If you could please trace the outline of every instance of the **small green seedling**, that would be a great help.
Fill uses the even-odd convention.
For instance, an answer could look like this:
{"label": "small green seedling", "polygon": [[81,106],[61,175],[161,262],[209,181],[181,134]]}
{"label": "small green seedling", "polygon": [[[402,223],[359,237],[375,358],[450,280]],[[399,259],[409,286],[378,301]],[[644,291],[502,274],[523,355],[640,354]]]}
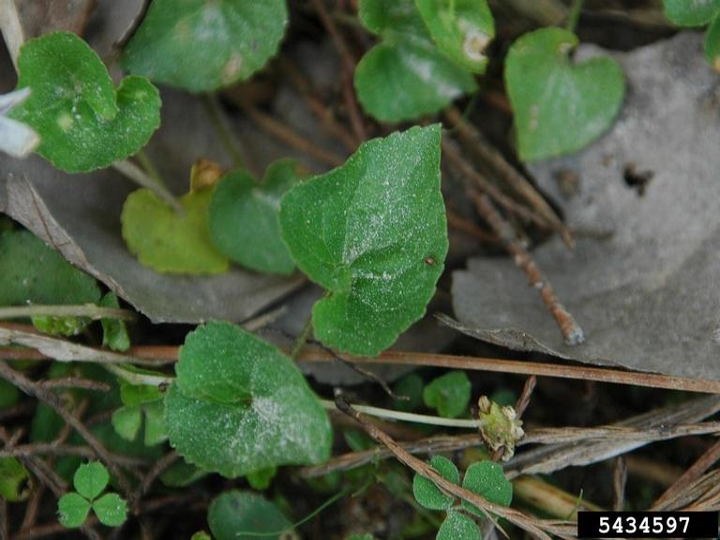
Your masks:
{"label": "small green seedling", "polygon": [[312,321],[315,335],[324,345],[357,355],[375,356],[394,342],[400,334],[423,315],[443,269],[448,246],[445,210],[440,188],[440,125],[424,126],[365,142],[343,166],[299,184],[286,193],[282,200],[280,214],[282,236],[299,268],[311,279],[327,290],[327,295],[313,306]]}
{"label": "small green seedling", "polygon": [[[133,385],[121,380],[120,391],[123,406],[115,410],[112,416],[112,424],[116,432],[123,438],[129,441],[135,441],[142,428],[143,442],[146,446],[153,446],[167,440],[163,421],[164,409],[163,396],[156,386],[140,385]],[[139,373],[156,374],[151,372],[137,368],[133,368],[132,372]]]}
{"label": "small green seedling", "polygon": [[128,510],[126,502],[116,493],[109,493],[101,494],[107,487],[109,480],[109,474],[106,468],[100,462],[90,462],[79,467],[75,473],[73,483],[76,491],[64,494],[58,501],[59,522],[67,528],[76,528],[81,526],[85,521],[91,509],[92,509],[101,523],[111,527],[116,527],[125,522]]}
{"label": "small green seedling", "polygon": [[593,58],[578,64],[573,64],[571,54],[578,44],[578,37],[568,30],[557,28],[543,28],[521,36],[511,47],[506,58],[505,79],[510,102],[514,111],[518,154],[523,161],[543,159],[581,149],[604,133],[613,123],[622,105],[625,88],[624,78],[621,67],[612,58]]}
{"label": "small green seedling", "polygon": [[124,78],[116,90],[106,68],[96,53],[76,35],[68,32],[53,32],[28,41],[22,46],[18,61],[18,88],[31,87],[31,93],[27,100],[13,109],[9,116],[30,126],[42,137],[37,152],[57,167],[68,172],[85,172],[105,167],[136,152],[143,147],[160,124],[160,99],[158,90],[145,77],[131,76]]}
{"label": "small green seedling", "polygon": [[426,406],[435,408],[441,417],[448,418],[456,418],[466,411],[471,397],[471,384],[469,379],[464,371],[452,371],[431,381],[423,390],[423,400]]}
{"label": "small green seedling", "polygon": [[[463,500],[461,506],[455,505],[455,498],[443,492],[430,480],[416,473],[413,480],[413,493],[416,500],[421,506],[433,510],[445,510],[447,514],[436,536],[437,540],[475,540],[480,538],[480,530],[475,522],[463,512],[482,516],[480,509]],[[481,461],[470,466],[465,473],[462,487],[485,498],[490,502],[508,507],[512,500],[512,485],[506,478],[500,465],[491,461]],[[429,461],[430,466],[444,478],[459,485],[459,471],[453,462],[442,456],[436,456]]]}

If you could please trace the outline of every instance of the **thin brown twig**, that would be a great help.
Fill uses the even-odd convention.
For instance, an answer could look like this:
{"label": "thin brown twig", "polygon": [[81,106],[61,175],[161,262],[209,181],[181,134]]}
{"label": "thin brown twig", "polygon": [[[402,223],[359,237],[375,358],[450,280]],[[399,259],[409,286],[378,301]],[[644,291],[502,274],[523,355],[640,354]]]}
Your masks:
{"label": "thin brown twig", "polygon": [[336,167],[344,163],[345,159],[315,144],[309,138],[304,137],[293,131],[285,124],[251,106],[243,105],[243,109],[253,122],[255,122],[259,127],[288,145],[298,150],[311,156],[320,162],[332,167]]}
{"label": "thin brown twig", "polygon": [[560,234],[567,245],[571,248],[574,243],[570,230],[560,219],[552,208],[542,196],[502,155],[499,151],[490,144],[480,131],[474,128],[470,123],[465,121],[457,108],[451,107],[445,110],[446,118],[457,132],[460,140],[468,151],[473,152],[476,156],[502,176],[508,185],[540,214],[545,222]]}
{"label": "thin brown twig", "polygon": [[27,394],[47,404],[69,424],[87,443],[95,452],[97,456],[116,478],[119,485],[126,497],[130,494],[131,490],[130,486],[111,455],[100,441],[85,427],[83,423],[64,408],[57,396],[8,366],[4,361],[0,361],[0,376]]}
{"label": "thin brown twig", "polygon": [[667,489],[652,505],[651,510],[663,508],[667,503],[673,499],[680,493],[687,491],[690,485],[697,481],[705,471],[720,459],[720,441],[718,441],[707,450],[676,480],[674,484]]}
{"label": "thin brown twig", "polygon": [[[33,443],[25,445],[19,445],[0,450],[0,458],[15,457],[21,457],[41,455],[47,455],[56,457],[63,456],[78,456],[90,460],[95,459],[97,455],[94,450],[87,446],[67,445],[58,444],[54,443]],[[114,461],[123,466],[133,468],[147,464],[146,460],[116,454],[112,454]]]}
{"label": "thin brown twig", "polygon": [[170,466],[180,457],[175,451],[170,451],[157,461],[149,471],[144,475],[143,480],[131,496],[130,502],[133,515],[139,515],[140,511],[140,503],[145,494],[148,492],[153,482]]}
{"label": "thin brown twig", "polygon": [[340,57],[342,65],[342,90],[348,113],[351,125],[357,139],[364,142],[368,137],[357,102],[353,86],[353,75],[355,71],[356,62],[347,45],[342,35],[338,30],[333,20],[329,15],[322,0],[312,0],[314,8],[327,32],[330,36],[336,49]]}
{"label": "thin brown twig", "polygon": [[388,448],[399,461],[409,467],[418,474],[430,480],[442,491],[466,501],[480,509],[490,521],[496,522],[492,514],[504,518],[536,537],[545,540],[552,540],[548,533],[565,538],[570,538],[575,527],[574,522],[548,522],[530,517],[516,510],[492,503],[483,497],[464,488],[446,479],[426,463],[411,455],[389,436],[377,428],[347,402],[341,392],[336,391],[335,402],[339,410],[356,420],[368,434],[374,440]]}
{"label": "thin brown twig", "polygon": [[449,164],[462,174],[463,179],[472,181],[472,183],[466,182],[471,192],[475,192],[478,189],[489,196],[501,206],[510,212],[526,220],[534,223],[541,227],[550,228],[549,224],[535,213],[525,206],[517,202],[505,194],[497,187],[491,183],[481,174],[456,150],[453,147],[447,140],[443,140],[442,145],[443,157],[447,158]]}
{"label": "thin brown twig", "polygon": [[616,511],[622,511],[625,506],[625,497],[627,478],[627,468],[624,456],[618,456],[615,461],[615,465],[613,473],[613,486],[614,498],[613,509]]}
{"label": "thin brown twig", "polygon": [[503,242],[507,251],[511,254],[516,265],[525,272],[531,286],[538,289],[543,302],[548,310],[555,319],[567,345],[574,346],[584,342],[584,332],[572,315],[559,301],[550,282],[539,269],[529,253],[516,239],[512,228],[503,218],[486,195],[482,194],[475,194],[473,198],[479,212]]}

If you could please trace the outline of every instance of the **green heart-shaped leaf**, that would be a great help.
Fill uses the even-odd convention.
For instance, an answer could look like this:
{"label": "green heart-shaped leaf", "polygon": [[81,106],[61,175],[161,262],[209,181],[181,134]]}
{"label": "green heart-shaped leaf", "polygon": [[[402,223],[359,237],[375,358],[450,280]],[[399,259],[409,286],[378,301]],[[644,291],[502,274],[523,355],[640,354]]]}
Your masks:
{"label": "green heart-shaped leaf", "polygon": [[703,0],[699,1],[677,0],[663,0],[664,12],[666,17],[675,24],[681,26],[700,26],[710,22],[720,10],[720,0]]}
{"label": "green heart-shaped leaf", "polygon": [[223,177],[215,188],[209,208],[209,228],[212,239],[216,246],[233,261],[254,270],[271,273],[290,274],[294,268],[294,263],[281,237],[278,216],[281,197],[299,178],[295,170],[295,163],[291,160],[282,160],[272,164],[267,170],[263,182],[259,184],[247,173],[243,171],[232,172]]}
{"label": "green heart-shaped leaf", "polygon": [[128,510],[126,501],[120,497],[117,493],[109,493],[92,502],[92,507],[100,522],[109,527],[117,527],[124,523],[127,517]]}
{"label": "green heart-shaped leaf", "polygon": [[264,66],[268,59],[276,53],[283,36],[288,16],[284,0],[215,0],[211,2],[203,0],[154,0],[150,5],[146,17],[124,50],[122,61],[127,70],[145,75],[155,81],[162,82],[197,92],[213,90],[247,78]]}
{"label": "green heart-shaped leaf", "polygon": [[62,495],[58,501],[58,518],[60,523],[67,528],[75,528],[79,527],[83,524],[87,517],[91,507],[91,503],[76,492],[72,492]]}
{"label": "green heart-shaped leaf", "polygon": [[131,252],[136,255],[141,263],[159,272],[172,273],[200,274],[205,273],[211,274],[225,272],[229,266],[229,260],[220,253],[211,241],[207,223],[207,216],[212,190],[204,189],[186,194],[180,201],[183,212],[178,212],[148,189],[143,188],[135,191],[128,196],[124,204],[121,216],[123,238]]}
{"label": "green heart-shaped leaf", "polygon": [[462,95],[476,90],[477,86],[471,74],[437,49],[411,0],[399,0],[392,2],[381,0],[364,0],[360,2],[359,15],[366,28],[381,35],[383,42],[366,53],[356,67],[354,82],[359,101],[370,114],[380,120],[390,122],[398,122],[437,112]]}
{"label": "green heart-shaped leaf", "polygon": [[176,382],[170,386],[165,399],[165,418],[167,433],[171,443],[186,460],[208,470],[216,471],[227,477],[241,476],[257,470],[287,464],[317,463],[330,457],[332,431],[327,415],[300,372],[291,360],[272,346],[238,327],[227,323],[213,322],[190,333],[180,351]]}
{"label": "green heart-shaped leaf", "polygon": [[522,160],[537,160],[579,150],[597,138],[611,126],[622,104],[625,86],[622,70],[616,62],[609,58],[593,58],[575,66],[569,56],[571,51],[578,43],[577,37],[569,31],[558,28],[543,28],[522,36],[512,45],[506,59],[505,72],[506,87],[515,116],[515,125],[519,154]]}
{"label": "green heart-shaped leaf", "polygon": [[487,46],[494,35],[494,20],[485,0],[457,0],[449,3],[445,0],[415,0],[416,5],[434,41],[442,52],[459,65],[475,73],[484,73],[489,59],[484,53]]}
{"label": "green heart-shaped leaf", "polygon": [[[413,494],[417,502],[425,508],[436,510],[447,510],[453,505],[454,497],[446,494],[439,489],[433,481],[416,473],[413,478]],[[443,456],[435,456],[429,460],[430,466],[434,469],[444,478],[455,484],[459,484],[459,471],[453,462]]]}
{"label": "green heart-shaped leaf", "polygon": [[438,531],[436,540],[477,540],[482,538],[480,529],[472,519],[456,511],[450,510]]}
{"label": "green heart-shaped leaf", "polygon": [[37,152],[57,167],[69,172],[83,172],[105,167],[138,151],[147,141],[160,124],[160,97],[157,89],[144,77],[130,76],[123,79],[116,93],[107,70],[95,52],[83,41],[74,34],[66,32],[55,32],[30,40],[23,45],[18,61],[19,76],[18,88],[31,87],[31,95],[26,101],[11,111],[11,116],[31,126],[42,137]]}
{"label": "green heart-shaped leaf", "polygon": [[[480,495],[490,502],[504,506],[509,506],[512,500],[513,488],[512,484],[508,481],[504,474],[502,467],[497,463],[490,461],[483,461],[471,464],[466,471],[463,481],[462,487]],[[469,511],[481,516],[484,515],[477,507],[463,500],[462,504]]]}
{"label": "green heart-shaped leaf", "polygon": [[401,332],[423,315],[442,270],[448,247],[445,210],[440,190],[440,126],[423,127],[365,142],[343,166],[295,186],[283,197],[280,213],[282,235],[299,267],[313,280],[330,292],[313,307],[313,324],[315,336],[328,346],[359,355],[375,356],[395,341]]}
{"label": "green heart-shaped leaf", "polygon": [[107,469],[99,462],[92,462],[80,465],[74,475],[73,484],[78,493],[89,500],[96,498],[107,486],[110,478]]}
{"label": "green heart-shaped leaf", "polygon": [[449,418],[453,418],[457,417],[465,411],[468,405],[471,395],[471,383],[464,371],[453,371],[434,379],[423,389],[423,401],[429,407],[435,408],[442,417]]}

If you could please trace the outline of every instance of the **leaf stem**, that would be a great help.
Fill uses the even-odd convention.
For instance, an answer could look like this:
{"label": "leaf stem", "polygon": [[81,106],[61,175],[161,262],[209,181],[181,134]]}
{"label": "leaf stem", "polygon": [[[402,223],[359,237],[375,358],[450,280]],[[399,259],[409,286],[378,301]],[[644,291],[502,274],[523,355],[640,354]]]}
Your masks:
{"label": "leaf stem", "polygon": [[120,319],[130,321],[135,320],[135,315],[130,311],[123,309],[102,307],[90,303],[81,305],[36,305],[0,307],[0,319],[9,319],[25,317],[42,316],[65,317],[87,317],[94,320],[103,319]]}
{"label": "leaf stem", "polygon": [[309,317],[304,326],[302,331],[297,337],[290,355],[293,360],[297,359],[304,346],[307,342],[310,335],[312,331],[312,317]]}
{"label": "leaf stem", "polygon": [[217,98],[215,94],[203,94],[202,101],[209,118],[222,143],[232,160],[235,168],[246,168],[245,161],[235,144],[231,133]]}
{"label": "leaf stem", "polygon": [[[150,190],[167,203],[177,212],[184,212],[183,208],[178,200],[165,186],[159,176],[155,177],[128,160],[122,160],[113,163],[112,167],[126,177],[142,187],[146,188]],[[142,152],[138,152],[137,156],[141,163],[148,158]],[[150,169],[155,170],[153,166],[150,163]]]}
{"label": "leaf stem", "polygon": [[[480,421],[473,419],[460,419],[446,418],[398,411],[370,406],[358,405],[353,405],[353,408],[363,413],[380,418],[412,422],[416,423],[440,426],[473,429],[478,429],[480,425]],[[327,400],[320,400],[323,407],[329,410],[334,410],[336,407],[336,402]]]}
{"label": "leaf stem", "polygon": [[170,384],[174,379],[173,377],[169,377],[140,373],[129,371],[118,365],[112,364],[103,364],[106,370],[134,386],[157,386]]}
{"label": "leaf stem", "polygon": [[585,0],[573,0],[567,20],[566,27],[569,31],[574,32],[578,22],[582,9]]}

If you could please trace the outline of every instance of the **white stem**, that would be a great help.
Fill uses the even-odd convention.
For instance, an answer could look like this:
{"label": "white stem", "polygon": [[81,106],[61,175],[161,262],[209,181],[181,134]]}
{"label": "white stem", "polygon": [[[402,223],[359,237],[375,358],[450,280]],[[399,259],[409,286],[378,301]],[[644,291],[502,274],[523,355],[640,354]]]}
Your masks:
{"label": "white stem", "polygon": [[[416,423],[470,429],[478,429],[480,425],[479,421],[474,419],[457,419],[447,418],[397,411],[369,406],[358,405],[353,404],[352,407],[358,411],[372,416],[394,420],[406,421]],[[334,401],[324,400],[320,400],[323,407],[329,410],[334,410],[336,407]]]}
{"label": "white stem", "polygon": [[0,319],[7,319],[38,316],[71,317],[87,317],[95,320],[105,318],[129,320],[134,320],[134,314],[130,311],[122,309],[102,307],[92,304],[85,304],[81,305],[42,305],[10,306],[0,308]]}
{"label": "white stem", "polygon": [[182,212],[183,208],[174,195],[167,190],[164,185],[157,181],[142,169],[128,160],[123,160],[112,163],[112,167],[119,172],[137,184],[150,190],[170,205],[172,206],[175,211]]}
{"label": "white stem", "polygon": [[117,365],[109,364],[104,364],[104,367],[109,371],[132,385],[139,386],[143,385],[150,386],[157,386],[170,384],[175,378],[153,375],[151,375],[129,371]]}

